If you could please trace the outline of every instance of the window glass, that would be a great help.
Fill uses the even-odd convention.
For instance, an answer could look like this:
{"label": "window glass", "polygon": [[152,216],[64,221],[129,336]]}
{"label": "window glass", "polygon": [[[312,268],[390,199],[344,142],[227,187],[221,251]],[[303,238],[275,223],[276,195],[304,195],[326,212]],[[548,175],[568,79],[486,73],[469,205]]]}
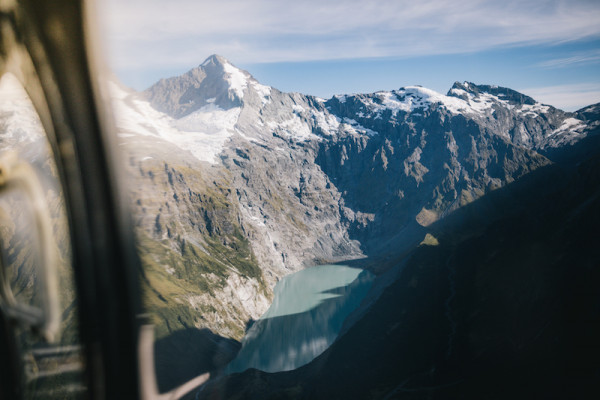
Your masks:
{"label": "window glass", "polygon": [[19,80],[9,72],[0,78],[0,232],[2,289],[0,299],[3,315],[7,320],[19,353],[14,368],[19,370],[25,398],[79,398],[84,392],[83,373],[84,363],[79,339],[77,300],[72,265],[69,230],[59,174],[48,139],[33,105]]}

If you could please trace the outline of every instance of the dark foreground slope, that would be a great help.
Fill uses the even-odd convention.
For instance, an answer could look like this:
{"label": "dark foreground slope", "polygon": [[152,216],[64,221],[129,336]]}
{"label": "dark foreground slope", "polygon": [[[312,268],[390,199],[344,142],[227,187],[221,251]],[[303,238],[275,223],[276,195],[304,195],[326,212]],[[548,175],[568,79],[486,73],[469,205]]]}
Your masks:
{"label": "dark foreground slope", "polygon": [[213,380],[200,391],[199,398],[250,399],[421,399],[467,398],[472,399],[537,398],[599,398],[600,363],[600,247],[598,243],[600,222],[600,142],[596,135],[569,149],[571,156],[562,157],[560,163],[542,168],[501,189],[496,190],[429,227],[440,244],[435,246],[422,245],[412,252],[398,280],[388,287],[366,315],[330,348],[313,362],[295,371],[269,374],[254,370]]}

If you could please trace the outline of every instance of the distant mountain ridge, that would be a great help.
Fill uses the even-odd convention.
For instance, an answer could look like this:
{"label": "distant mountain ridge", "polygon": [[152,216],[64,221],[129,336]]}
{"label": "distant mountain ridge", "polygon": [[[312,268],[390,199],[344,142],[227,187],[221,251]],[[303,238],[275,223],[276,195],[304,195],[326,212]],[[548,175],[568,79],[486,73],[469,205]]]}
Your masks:
{"label": "distant mountain ridge", "polygon": [[133,93],[112,84],[119,137],[128,156],[138,228],[149,247],[154,249],[148,281],[150,301],[164,311],[174,306],[180,311],[162,313],[163,335],[185,326],[206,327],[224,336],[240,338],[248,321],[259,317],[269,305],[272,287],[281,276],[311,265],[366,257],[379,259],[406,251],[423,240],[431,224],[478,198],[552,162],[553,152],[599,132],[598,104],[573,113],[561,111],[508,88],[456,82],[446,95],[417,86],[365,94],[339,95],[326,100],[297,93],[285,93],[259,83],[248,72],[238,69],[221,56],[212,56],[186,74],[159,81],[143,93]]}

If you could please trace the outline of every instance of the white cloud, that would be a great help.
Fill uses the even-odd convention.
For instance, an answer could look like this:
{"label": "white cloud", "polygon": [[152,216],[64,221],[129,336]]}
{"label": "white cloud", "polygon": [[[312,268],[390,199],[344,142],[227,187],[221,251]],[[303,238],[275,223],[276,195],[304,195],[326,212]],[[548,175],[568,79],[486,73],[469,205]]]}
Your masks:
{"label": "white cloud", "polygon": [[571,66],[575,64],[585,64],[600,61],[600,49],[595,51],[591,51],[585,52],[568,57],[548,60],[540,63],[535,66],[546,68],[558,68]]}
{"label": "white cloud", "polygon": [[600,102],[600,83],[581,83],[583,84],[561,85],[535,88],[519,89],[519,91],[545,104],[549,104],[566,111],[575,111],[586,106]]}
{"label": "white cloud", "polygon": [[106,29],[108,45],[113,65],[118,68],[134,68],[146,65],[192,66],[211,53],[220,53],[239,63],[319,60],[348,58],[412,56],[476,51],[498,46],[509,46],[538,43],[553,43],[600,35],[600,3],[592,1],[542,0],[504,1],[465,0],[452,2],[441,0],[380,0],[376,1],[354,0],[337,1],[311,0],[289,2],[278,0],[170,0],[109,0],[99,4]]}

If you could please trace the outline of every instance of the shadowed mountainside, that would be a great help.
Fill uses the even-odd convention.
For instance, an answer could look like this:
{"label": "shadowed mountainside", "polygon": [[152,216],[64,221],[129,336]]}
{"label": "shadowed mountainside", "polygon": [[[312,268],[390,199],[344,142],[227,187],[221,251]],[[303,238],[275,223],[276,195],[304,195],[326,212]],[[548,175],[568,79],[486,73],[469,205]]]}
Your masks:
{"label": "shadowed mountainside", "polygon": [[188,329],[179,330],[166,337],[157,340],[154,345],[155,357],[155,365],[158,388],[161,393],[167,392],[188,381],[206,372],[213,373],[222,368],[235,357],[240,348],[240,343],[232,339],[227,339],[213,333],[207,329],[188,328]]}
{"label": "shadowed mountainside", "polygon": [[198,398],[225,399],[432,399],[459,398],[477,399],[532,398],[596,398],[598,391],[600,344],[600,304],[598,298],[600,283],[600,250],[597,245],[597,228],[600,224],[600,138],[594,135],[569,150],[583,159],[565,155],[561,163],[541,168],[502,188],[492,192],[430,226],[430,245],[421,245],[410,254],[397,280],[386,289],[370,310],[331,347],[311,363],[294,371],[270,374],[252,370],[211,381],[200,393]]}

